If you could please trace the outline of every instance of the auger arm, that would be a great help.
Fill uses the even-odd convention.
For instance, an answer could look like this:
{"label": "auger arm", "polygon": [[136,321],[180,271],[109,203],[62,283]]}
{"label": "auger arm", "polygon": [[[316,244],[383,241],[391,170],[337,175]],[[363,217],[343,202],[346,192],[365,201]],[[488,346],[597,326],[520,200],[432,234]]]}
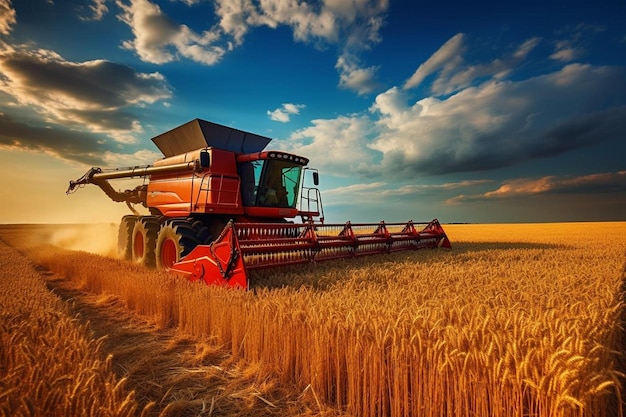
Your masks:
{"label": "auger arm", "polygon": [[109,198],[116,202],[125,202],[132,209],[131,204],[141,204],[146,208],[147,189],[147,185],[143,184],[138,186],[132,190],[118,191],[113,188],[109,182],[110,179],[133,178],[140,178],[147,177],[154,174],[161,174],[197,170],[201,170],[200,161],[199,160],[175,164],[159,166],[148,165],[123,169],[117,169],[110,171],[104,171],[98,167],[92,167],[82,176],[74,181],[70,181],[66,194],[71,194],[79,187],[89,184],[93,184],[102,189]]}
{"label": "auger arm", "polygon": [[133,213],[137,213],[131,204],[142,204],[145,208],[146,204],[146,191],[147,187],[145,184],[137,186],[137,187],[131,190],[119,191],[115,190],[108,181],[108,177],[102,172],[101,168],[96,167],[92,167],[81,177],[75,181],[70,181],[66,194],[70,194],[75,192],[76,188],[89,184],[93,184],[99,187],[110,198],[116,202],[124,202]]}

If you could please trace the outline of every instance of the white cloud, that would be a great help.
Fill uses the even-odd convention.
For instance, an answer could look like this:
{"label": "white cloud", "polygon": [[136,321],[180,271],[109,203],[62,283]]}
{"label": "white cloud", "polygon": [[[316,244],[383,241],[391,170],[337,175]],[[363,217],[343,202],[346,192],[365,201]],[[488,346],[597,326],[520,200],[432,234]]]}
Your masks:
{"label": "white cloud", "polygon": [[92,3],[88,6],[91,16],[79,17],[84,20],[89,20],[100,21],[109,10],[106,4],[107,0],[92,0]]}
{"label": "white cloud", "polygon": [[339,16],[335,15],[332,9],[329,9],[324,3],[320,7],[303,1],[295,0],[281,1],[283,0],[266,0],[260,2],[260,14],[264,20],[259,20],[264,24],[274,28],[280,25],[286,25],[292,28],[294,39],[305,42],[311,42],[317,39],[332,43],[338,41],[339,29]]}
{"label": "white cloud", "polygon": [[325,197],[338,197],[345,198],[346,195],[364,200],[379,200],[394,196],[412,196],[422,193],[436,191],[446,191],[470,187],[487,184],[493,182],[492,180],[463,180],[465,181],[451,182],[440,184],[414,184],[394,185],[392,188],[389,183],[382,181],[367,183],[352,184],[348,186],[339,187],[323,191]]}
{"label": "white cloud", "polygon": [[540,38],[531,38],[524,42],[510,54],[495,59],[490,62],[471,65],[466,64],[463,55],[467,49],[465,35],[460,32],[450,39],[426,61],[420,65],[413,75],[405,83],[403,89],[409,89],[419,86],[428,76],[438,73],[431,87],[431,91],[436,94],[449,94],[469,86],[481,79],[504,79],[526,59],[528,55],[540,42]]}
{"label": "white cloud", "polygon": [[419,86],[424,80],[428,76],[442,69],[446,73],[453,71],[462,61],[461,54],[463,50],[464,34],[458,33],[451,38],[434,53],[430,58],[420,65],[414,73],[405,83],[403,89],[409,89]]}
{"label": "white cloud", "polygon": [[497,58],[490,62],[482,64],[471,65],[459,70],[455,73],[451,70],[444,73],[436,80],[432,88],[433,92],[441,94],[447,94],[471,85],[477,80],[482,78],[501,79],[505,78],[526,59],[527,55],[540,43],[540,38],[532,38],[523,43],[510,55],[505,56],[501,58]]}
{"label": "white cloud", "polygon": [[336,197],[339,201],[343,201],[347,195],[352,199],[361,198],[365,197],[370,198],[374,194],[378,195],[379,193],[387,188],[389,184],[385,182],[374,182],[370,183],[361,183],[329,189],[324,191],[324,197],[330,199],[331,201]]}
{"label": "white cloud", "polygon": [[281,107],[276,109],[272,111],[266,111],[271,120],[277,121],[285,123],[290,121],[290,115],[300,114],[300,109],[301,109],[307,106],[300,104],[284,103]]}
{"label": "white cloud", "polygon": [[555,49],[554,53],[550,55],[550,58],[559,61],[565,62],[569,62],[573,61],[582,55],[583,52],[582,49],[574,47],[572,42],[566,40],[562,40],[555,43]]}
{"label": "white cloud", "polygon": [[220,19],[219,26],[224,33],[232,37],[236,45],[242,44],[244,36],[247,34],[251,25],[271,25],[271,22],[262,18],[257,11],[251,0],[216,0],[216,14]]}
{"label": "white cloud", "polygon": [[605,31],[604,26],[581,23],[573,27],[567,27],[559,32],[560,39],[553,42],[554,47],[554,51],[550,56],[551,59],[562,62],[571,62],[581,58],[587,51],[590,47],[590,40],[596,35]]}
{"label": "white cloud", "polygon": [[375,66],[367,68],[361,68],[356,62],[356,58],[349,56],[342,56],[338,58],[336,66],[340,73],[339,87],[357,92],[358,95],[362,95],[370,93],[378,87],[378,83],[374,80],[379,67]]}
{"label": "white cloud", "polygon": [[12,27],[16,22],[16,13],[12,6],[11,0],[0,0],[0,34],[8,35],[11,31]]}
{"label": "white cloud", "polygon": [[139,166],[152,164],[156,161],[162,158],[162,154],[149,150],[139,150],[139,151],[129,154],[114,153],[109,151],[105,152],[102,157],[103,158],[104,166],[118,168]]}
{"label": "white cloud", "polygon": [[369,176],[373,174],[372,170],[376,171],[375,164],[376,153],[365,146],[374,129],[374,125],[368,117],[362,116],[343,116],[336,119],[328,120],[312,120],[312,126],[295,132],[290,138],[290,142],[285,143],[286,150],[290,150],[310,158],[312,166],[318,167],[329,174],[343,177],[356,175]]}
{"label": "white cloud", "polygon": [[206,65],[212,65],[220,61],[226,52],[225,48],[215,44],[221,34],[214,31],[208,31],[198,34],[185,25],[177,24],[161,11],[160,7],[146,0],[132,0],[129,5],[117,0],[117,5],[122,9],[122,13],[117,17],[122,21],[130,26],[135,37],[133,41],[125,41],[122,47],[136,52],[142,60],[157,64],[167,63],[177,59],[178,55]]}
{"label": "white cloud", "polygon": [[[175,22],[164,13],[159,6],[147,0],[115,0],[123,12],[117,17],[131,27],[135,39],[123,42],[124,48],[135,51],[142,60],[158,64],[171,62],[182,57],[207,65],[213,65],[219,62],[226,53],[241,45],[251,28],[262,26],[273,28],[289,26],[296,41],[312,44],[321,49],[335,44],[340,51],[336,67],[339,71],[341,87],[355,91],[360,94],[371,92],[375,87],[374,77],[378,68],[374,66],[361,66],[356,58],[363,50],[367,50],[381,41],[380,33],[389,4],[387,0],[355,0],[351,1],[327,0],[317,3],[298,0],[215,0],[215,11],[219,22],[199,35],[186,26]],[[191,6],[196,2],[188,1]]]}

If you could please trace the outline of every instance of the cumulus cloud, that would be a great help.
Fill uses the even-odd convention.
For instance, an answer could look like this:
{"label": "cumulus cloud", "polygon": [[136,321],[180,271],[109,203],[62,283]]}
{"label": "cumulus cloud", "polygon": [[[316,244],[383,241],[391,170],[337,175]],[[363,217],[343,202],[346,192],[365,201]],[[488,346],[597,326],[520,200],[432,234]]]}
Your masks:
{"label": "cumulus cloud", "polygon": [[16,13],[14,9],[10,0],[0,0],[0,34],[8,35],[12,31],[12,27],[16,22]]}
{"label": "cumulus cloud", "polygon": [[[491,170],[511,166],[529,160],[552,157],[608,141],[618,144],[626,128],[626,74],[623,68],[577,64],[569,64],[554,72],[521,80],[493,79],[463,88],[448,97],[431,96],[411,102],[410,91],[394,87],[376,96],[369,113],[341,117],[334,120],[315,120],[312,126],[293,135],[293,150],[308,155],[331,155],[318,162],[326,171],[343,175],[374,177],[378,175],[390,181],[407,181],[417,176]],[[520,59],[533,49],[537,40],[531,40],[519,46],[512,55]],[[448,46],[457,51],[458,46]]]}
{"label": "cumulus cloud", "polygon": [[312,121],[312,126],[297,131],[291,135],[290,141],[283,145],[288,149],[310,157],[311,164],[337,176],[350,176],[355,175],[372,176],[377,169],[375,165],[375,154],[364,144],[373,132],[374,125],[368,117],[358,116],[343,116],[336,119],[328,120],[319,119]]}
{"label": "cumulus cloud", "polygon": [[354,91],[359,95],[364,95],[372,92],[378,88],[379,86],[376,80],[376,74],[380,66],[374,66],[366,68],[361,67],[355,57],[349,56],[341,56],[338,60],[336,66],[340,74],[339,87],[345,89]]}
{"label": "cumulus cloud", "polygon": [[93,132],[105,133],[121,142],[130,142],[134,140],[132,134],[142,131],[138,121],[128,109],[133,106],[149,104],[171,97],[171,92],[164,77],[158,73],[140,73],[127,66],[102,60],[79,62],[68,61],[53,51],[40,49],[31,51],[25,47],[2,45],[0,51],[0,71],[3,75],[3,81],[0,85],[0,90],[10,96],[16,105],[30,108],[45,116],[49,122],[66,124],[88,129]]}
{"label": "cumulus cloud", "polygon": [[[380,30],[383,25],[388,4],[388,0],[358,0],[347,2],[328,0],[316,3],[298,0],[283,1],[279,0],[215,0],[215,12],[218,22],[199,34],[189,28],[170,19],[159,6],[147,0],[116,0],[117,4],[122,10],[119,19],[131,27],[135,39],[123,42],[124,48],[135,51],[143,61],[161,64],[184,58],[208,65],[213,65],[221,61],[225,54],[243,43],[246,35],[252,28],[262,26],[273,28],[284,26],[290,27],[295,41],[312,44],[319,49],[333,44],[339,48],[339,58],[336,66],[340,74],[339,86],[364,94],[373,90],[376,67],[370,66],[361,67],[354,56],[380,42]],[[190,6],[196,2],[186,1]]]}
{"label": "cumulus cloud", "polygon": [[266,111],[271,120],[277,121],[285,123],[290,121],[290,116],[299,114],[301,109],[307,106],[301,104],[284,103],[281,107],[276,109],[272,111]]}
{"label": "cumulus cloud", "polygon": [[371,109],[377,117],[378,136],[369,146],[383,154],[382,167],[384,172],[405,177],[413,175],[418,172],[432,174],[493,169],[511,165],[527,159],[557,155],[575,149],[619,137],[626,127],[626,79],[623,69],[572,64],[556,72],[520,81],[493,81],[474,87],[469,87],[446,99],[425,98],[409,106],[407,92],[394,88],[378,96]]}
{"label": "cumulus cloud", "polygon": [[203,64],[212,65],[220,61],[226,51],[222,46],[214,45],[219,35],[213,31],[206,31],[201,34],[197,34],[186,25],[178,24],[161,11],[160,7],[147,0],[131,0],[130,5],[118,0],[117,5],[123,10],[117,17],[123,22],[130,26],[136,39],[123,42],[123,48],[135,51],[142,60],[153,63],[161,64],[173,61],[179,55]]}
{"label": "cumulus cloud", "polygon": [[626,171],[618,171],[616,172],[599,173],[573,177],[557,176],[547,176],[539,178],[522,178],[510,180],[504,183],[495,190],[476,195],[461,195],[453,198],[447,201],[448,204],[456,204],[471,201],[483,201],[514,198],[525,197],[542,194],[553,193],[622,193],[626,192]]}

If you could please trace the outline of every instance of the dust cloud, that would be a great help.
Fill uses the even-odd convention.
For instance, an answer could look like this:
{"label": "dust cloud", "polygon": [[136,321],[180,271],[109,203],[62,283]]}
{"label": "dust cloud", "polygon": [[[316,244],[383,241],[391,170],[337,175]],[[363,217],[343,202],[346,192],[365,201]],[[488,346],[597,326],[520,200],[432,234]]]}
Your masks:
{"label": "dust cloud", "polygon": [[82,251],[101,255],[114,258],[117,258],[117,243],[118,225],[113,223],[107,224],[90,224],[60,225],[50,230],[47,243],[64,249]]}

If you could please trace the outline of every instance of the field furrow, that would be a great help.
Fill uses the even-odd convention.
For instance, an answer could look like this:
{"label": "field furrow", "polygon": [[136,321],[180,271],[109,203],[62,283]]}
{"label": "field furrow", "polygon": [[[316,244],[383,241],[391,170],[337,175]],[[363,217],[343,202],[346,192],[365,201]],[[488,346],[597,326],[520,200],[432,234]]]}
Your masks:
{"label": "field furrow", "polygon": [[[0,370],[8,363],[7,375],[0,375],[3,386],[19,386],[0,396],[0,412],[7,416],[29,415],[54,416],[140,415],[145,416],[272,416],[306,415],[329,416],[338,415],[331,409],[310,410],[308,401],[297,390],[282,388],[272,376],[258,365],[235,359],[221,346],[178,332],[174,327],[158,325],[147,316],[139,316],[113,294],[84,292],[73,279],[58,275],[28,258],[1,240],[3,295],[0,301],[3,308],[2,352],[6,357],[0,357]],[[92,411],[84,399],[77,405],[65,400],[68,389],[42,380],[50,363],[64,363],[65,372],[59,379],[72,387],[81,384],[80,376],[99,367],[112,380],[99,388],[106,394],[119,397],[118,391],[126,394],[109,415]],[[74,361],[75,353],[66,351],[68,345],[76,346],[77,336],[67,331],[64,321],[70,322],[86,345],[96,347],[90,352],[94,364]],[[42,302],[50,304],[48,311],[38,312],[36,321],[22,319],[14,310],[39,310],[35,306]],[[105,398],[91,384],[81,388],[90,402],[97,405]],[[17,326],[38,334],[27,340],[18,339]],[[48,325],[54,329],[52,334],[46,334],[40,325],[50,315]],[[22,351],[28,351],[30,361],[27,367],[19,360]],[[67,251],[48,248],[48,255],[62,255]],[[25,295],[15,300],[15,292]],[[44,350],[50,346],[58,347],[52,351]],[[102,382],[103,376],[93,384]],[[40,389],[44,383],[48,390]],[[46,358],[40,361],[39,354]],[[5,287],[14,291],[4,291]]]}

